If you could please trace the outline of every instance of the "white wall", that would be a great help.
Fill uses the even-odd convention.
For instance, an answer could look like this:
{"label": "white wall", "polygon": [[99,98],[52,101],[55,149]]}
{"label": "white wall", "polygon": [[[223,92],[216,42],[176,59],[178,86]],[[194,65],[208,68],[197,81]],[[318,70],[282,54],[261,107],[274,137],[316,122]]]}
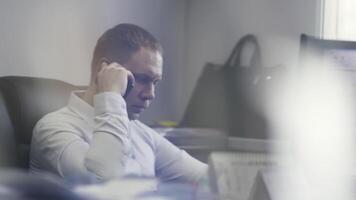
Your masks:
{"label": "white wall", "polygon": [[257,35],[261,46],[264,66],[272,66],[278,64],[286,64],[290,66],[297,60],[299,51],[299,36],[302,32],[310,34],[319,34],[319,0],[213,0],[190,0],[187,6],[188,10],[187,32],[187,62],[185,66],[185,75],[186,79],[181,83],[185,85],[181,101],[182,107],[186,105],[195,83],[202,69],[206,62],[220,63],[224,63],[237,40],[245,34],[250,33]]}
{"label": "white wall", "polygon": [[165,51],[165,66],[164,70],[165,76],[162,85],[158,90],[157,100],[143,117],[144,121],[151,123],[159,119],[178,119],[175,105],[177,97],[174,92],[178,73],[184,56],[183,52],[184,26],[185,0],[64,0],[58,1],[36,0],[5,0],[0,2],[0,76],[13,75],[18,75],[53,78],[63,80],[75,84],[86,85],[89,79],[91,55],[97,39],[105,30],[121,22],[131,22],[142,26],[150,31],[161,41]]}

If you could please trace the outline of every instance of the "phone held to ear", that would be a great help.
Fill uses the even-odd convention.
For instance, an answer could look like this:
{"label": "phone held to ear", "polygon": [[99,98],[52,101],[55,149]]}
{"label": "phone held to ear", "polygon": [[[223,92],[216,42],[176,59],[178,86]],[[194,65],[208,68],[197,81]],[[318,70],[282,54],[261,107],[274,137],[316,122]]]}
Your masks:
{"label": "phone held to ear", "polygon": [[129,76],[127,80],[128,81],[126,90],[124,95],[123,96],[123,97],[125,100],[131,90],[134,86],[134,80],[132,80]]}
{"label": "phone held to ear", "polygon": [[[135,81],[133,77],[128,76],[127,81],[127,86],[125,92],[123,96],[124,99],[126,99],[126,97],[127,97],[129,93],[132,89],[134,87],[134,83]],[[103,57],[100,61],[100,63],[107,63],[105,64],[110,65],[108,64],[112,62],[108,61],[110,60],[108,59],[104,57],[104,59]]]}

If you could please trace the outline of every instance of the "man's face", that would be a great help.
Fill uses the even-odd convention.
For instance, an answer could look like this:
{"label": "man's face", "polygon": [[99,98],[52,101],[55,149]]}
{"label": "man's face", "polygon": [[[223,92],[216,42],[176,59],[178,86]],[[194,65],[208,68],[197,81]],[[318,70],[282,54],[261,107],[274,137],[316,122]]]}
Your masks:
{"label": "man's face", "polygon": [[123,66],[127,69],[132,72],[135,78],[135,82],[134,86],[125,98],[127,106],[128,116],[130,120],[134,120],[138,118],[143,111],[149,106],[151,101],[155,98],[155,87],[158,82],[162,79],[162,57],[160,53],[146,48],[141,48],[140,50],[133,54],[129,60]]}

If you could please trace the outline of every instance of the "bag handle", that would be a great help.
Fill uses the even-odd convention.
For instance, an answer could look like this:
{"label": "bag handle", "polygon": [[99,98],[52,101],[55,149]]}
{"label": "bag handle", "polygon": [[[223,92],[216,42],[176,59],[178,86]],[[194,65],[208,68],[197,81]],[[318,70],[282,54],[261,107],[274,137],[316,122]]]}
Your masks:
{"label": "bag handle", "polygon": [[248,34],[244,36],[238,41],[229,57],[224,66],[227,67],[234,67],[241,66],[241,55],[244,48],[246,44],[250,43],[254,45],[254,51],[251,60],[250,67],[253,68],[260,68],[261,66],[261,53],[259,44],[257,39],[255,35],[249,34]]}

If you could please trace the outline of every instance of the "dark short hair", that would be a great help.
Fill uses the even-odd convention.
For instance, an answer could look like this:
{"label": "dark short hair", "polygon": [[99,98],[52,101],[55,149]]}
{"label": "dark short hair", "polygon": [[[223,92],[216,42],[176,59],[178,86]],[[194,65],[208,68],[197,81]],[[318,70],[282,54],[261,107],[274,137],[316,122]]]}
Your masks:
{"label": "dark short hair", "polygon": [[146,30],[134,24],[122,23],[106,31],[98,40],[94,49],[93,57],[92,62],[92,76],[96,74],[99,71],[98,66],[101,59],[104,58],[108,59],[111,62],[117,62],[123,64],[129,60],[131,56],[141,48],[147,48],[159,52],[162,56],[162,47],[154,36]]}

